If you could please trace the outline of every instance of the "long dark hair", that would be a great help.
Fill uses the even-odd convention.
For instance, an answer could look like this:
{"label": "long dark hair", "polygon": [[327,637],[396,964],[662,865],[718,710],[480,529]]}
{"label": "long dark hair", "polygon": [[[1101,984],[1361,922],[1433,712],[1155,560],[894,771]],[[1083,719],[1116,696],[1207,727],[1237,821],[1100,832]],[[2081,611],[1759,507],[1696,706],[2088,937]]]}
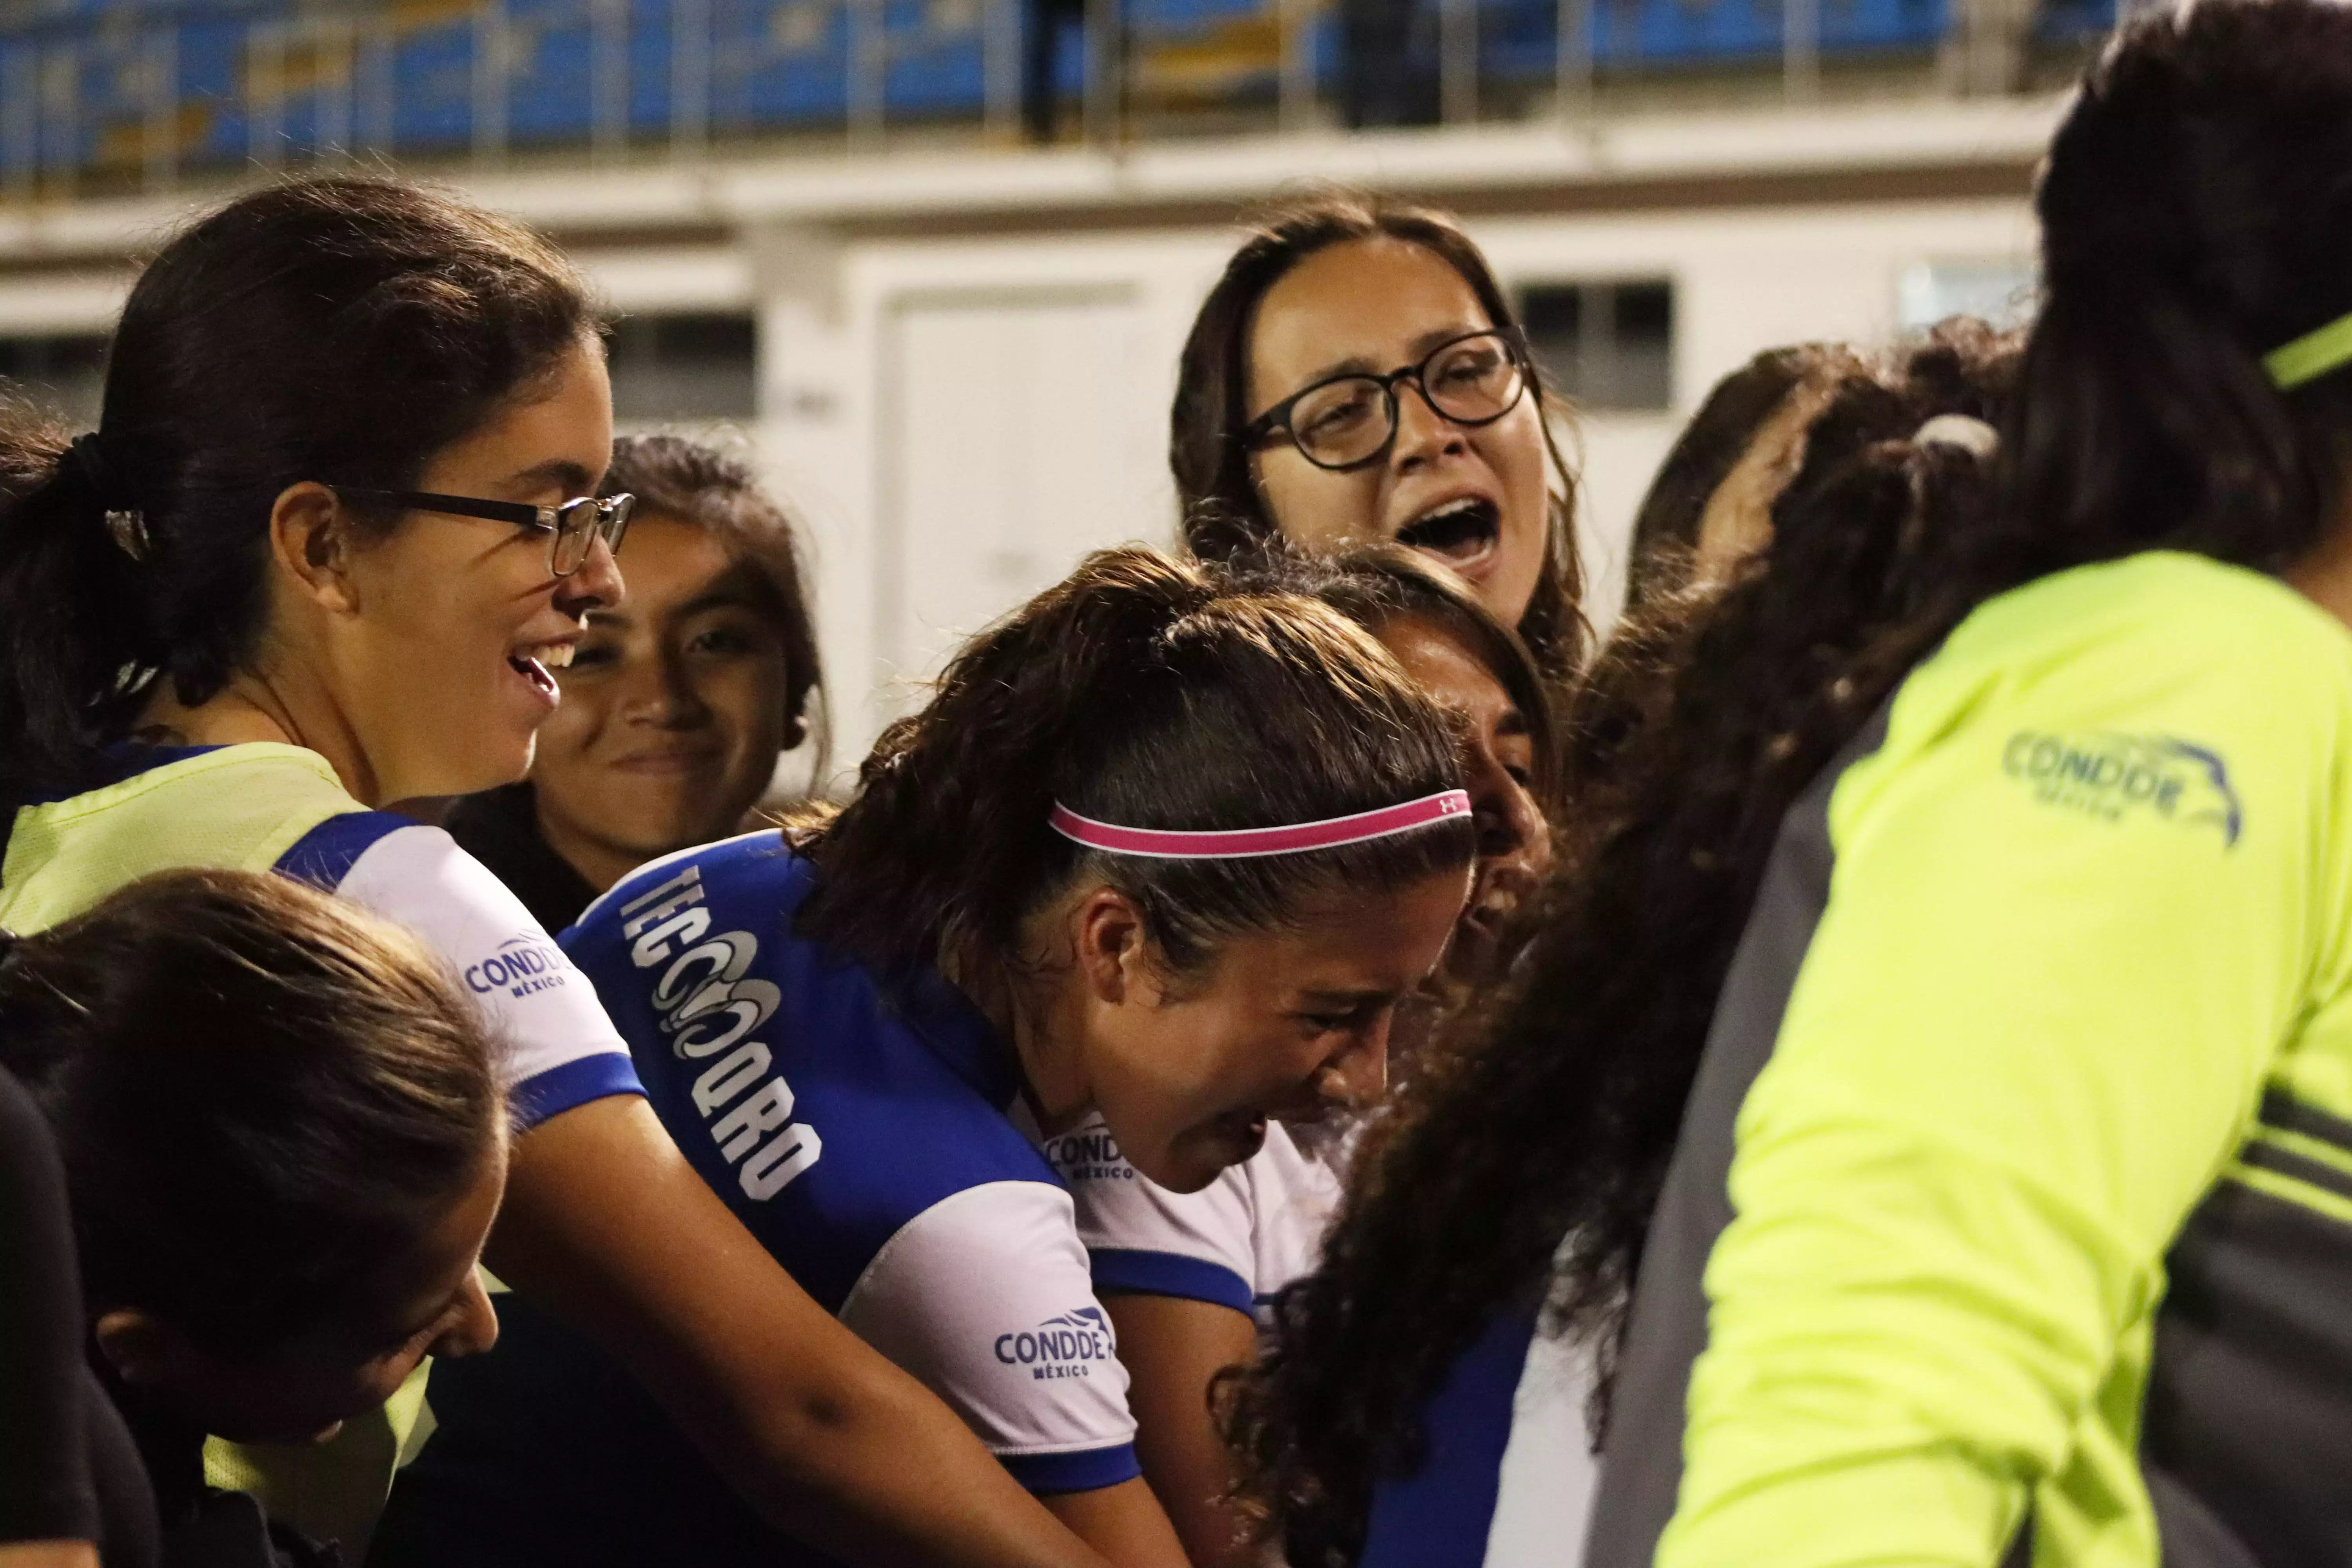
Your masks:
{"label": "long dark hair", "polygon": [[33,937],[0,937],[0,1063],[23,1081],[51,1123],[64,1160],[86,1295],[94,1311],[131,1306],[158,1315],[216,1353],[250,1352],[305,1331],[356,1300],[469,1188],[506,1132],[502,1087],[479,1015],[414,939],[304,885],[273,876],[205,869],[169,873],[132,883],[90,911]]}
{"label": "long dark hair", "polygon": [[100,432],[68,444],[64,432],[16,420],[0,433],[0,794],[74,784],[94,750],[121,738],[160,679],[191,705],[214,696],[249,657],[265,616],[268,515],[277,494],[301,479],[384,489],[411,488],[432,457],[551,370],[596,327],[581,276],[550,247],[520,227],[433,191],[383,179],[317,179],[274,186],[236,200],[170,241],[134,285],[110,350]]}
{"label": "long dark hair", "polygon": [[[1189,548],[1205,559],[1229,559],[1262,545],[1280,530],[1263,504],[1241,434],[1255,412],[1247,405],[1249,340],[1258,304],[1272,287],[1299,264],[1324,248],[1348,242],[1384,237],[1414,245],[1444,259],[1467,282],[1496,328],[1516,331],[1519,323],[1507,296],[1483,255],[1451,214],[1364,193],[1329,190],[1267,206],[1249,221],[1248,233],[1197,313],[1181,354],[1171,416],[1170,459]],[[1517,630],[1552,679],[1565,677],[1578,663],[1586,633],[1580,611],[1582,583],[1572,523],[1576,489],[1574,476],[1551,431],[1549,416],[1560,406],[1546,389],[1539,369],[1531,369],[1545,442],[1559,489],[1552,500],[1542,574]]]}
{"label": "long dark hair", "polygon": [[[784,507],[763,489],[748,461],[715,447],[674,434],[623,436],[615,440],[601,494],[634,494],[638,517],[662,516],[702,529],[758,571],[767,588],[768,605],[782,638],[786,671],[784,700],[788,751],[808,737],[808,710],[813,696],[822,704],[823,679],[819,648],[796,530]],[[820,733],[812,776],[821,782],[824,773],[824,737]]]}
{"label": "long dark hair", "polygon": [[1550,1298],[1549,1327],[1595,1337],[1606,1368],[1720,986],[1785,809],[1922,656],[1986,598],[2055,570],[2167,546],[2267,571],[2294,563],[2323,537],[2343,488],[2337,454],[2352,424],[2352,376],[2340,374],[2284,395],[2263,374],[2263,353],[2352,310],[2352,189],[2336,173],[2352,153],[2352,12],[2319,0],[2209,0],[2128,26],[2093,70],[2057,137],[2040,194],[2047,298],[2019,368],[1996,466],[1958,447],[1908,439],[1928,413],[1988,411],[1965,343],[1946,336],[1889,382],[1848,378],[1811,428],[1805,462],[1774,510],[1775,539],[1716,600],[1668,608],[1682,622],[1633,641],[1654,678],[1631,705],[1646,715],[1571,805],[1579,837],[1512,986],[1453,1041],[1360,1170],[1320,1271],[1281,1302],[1276,1343],[1232,1421],[1295,1563],[1318,1567],[1353,1560],[1375,1479],[1413,1462],[1419,1407],[1493,1312]]}
{"label": "long dark hair", "polygon": [[1211,566],[1131,548],[1095,553],[1069,577],[972,641],[948,667],[929,706],[887,730],[861,770],[857,795],[829,824],[803,836],[821,871],[800,928],[888,970],[954,956],[1002,963],[1017,952],[1020,921],[1081,876],[1134,900],[1163,962],[1180,973],[1211,957],[1221,937],[1282,926],[1318,893],[1369,897],[1471,862],[1475,834],[1467,816],[1351,847],[1249,859],[1163,859],[1097,853],[1060,836],[1048,824],[1055,802],[1087,817],[1145,829],[1233,830],[1293,824],[1374,810],[1457,785],[1456,746],[1445,718],[1370,636],[1327,605],[1297,595],[1254,591]]}

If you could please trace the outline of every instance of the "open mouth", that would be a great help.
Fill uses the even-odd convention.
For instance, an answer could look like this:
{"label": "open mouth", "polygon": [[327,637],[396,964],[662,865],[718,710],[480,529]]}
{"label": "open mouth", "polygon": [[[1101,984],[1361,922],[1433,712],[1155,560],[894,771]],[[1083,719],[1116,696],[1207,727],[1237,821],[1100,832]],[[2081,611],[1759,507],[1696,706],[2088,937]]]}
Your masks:
{"label": "open mouth", "polygon": [[1450,561],[1467,561],[1486,552],[1499,539],[1500,517],[1498,505],[1484,497],[1470,497],[1445,503],[1414,520],[1397,533],[1398,543],[1425,551]]}
{"label": "open mouth", "polygon": [[509,665],[543,693],[551,696],[558,694],[558,686],[552,671],[570,666],[574,647],[567,643],[543,645],[509,656]]}

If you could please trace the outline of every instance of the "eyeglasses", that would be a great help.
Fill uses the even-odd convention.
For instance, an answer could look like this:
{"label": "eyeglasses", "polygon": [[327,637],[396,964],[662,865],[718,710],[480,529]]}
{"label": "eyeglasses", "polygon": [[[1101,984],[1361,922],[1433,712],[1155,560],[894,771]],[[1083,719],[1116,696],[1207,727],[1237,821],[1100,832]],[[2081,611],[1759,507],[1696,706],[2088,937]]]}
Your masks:
{"label": "eyeglasses", "polygon": [[1256,417],[1243,431],[1243,442],[1254,447],[1276,431],[1284,432],[1307,459],[1320,468],[1338,471],[1367,464],[1387,452],[1399,426],[1398,383],[1411,381],[1432,409],[1458,426],[1478,427],[1507,415],[1525,394],[1529,379],[1523,350],[1510,332],[1488,331],[1461,336],[1439,345],[1417,364],[1382,374],[1357,374],[1331,377],[1303,389]]}
{"label": "eyeglasses", "polygon": [[568,577],[586,561],[593,538],[601,536],[615,555],[621,549],[635,499],[627,493],[607,498],[578,498],[549,507],[439,494],[329,486],[339,496],[363,502],[505,522],[551,534],[549,562],[553,576]]}

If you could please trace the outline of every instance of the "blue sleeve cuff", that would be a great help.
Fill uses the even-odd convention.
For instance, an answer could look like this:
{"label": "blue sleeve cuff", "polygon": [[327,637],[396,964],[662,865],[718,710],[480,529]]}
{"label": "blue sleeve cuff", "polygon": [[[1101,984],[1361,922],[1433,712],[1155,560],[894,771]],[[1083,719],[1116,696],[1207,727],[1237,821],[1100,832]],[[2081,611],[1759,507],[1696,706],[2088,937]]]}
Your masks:
{"label": "blue sleeve cuff", "polygon": [[1075,1452],[999,1457],[1000,1462],[1014,1479],[1034,1495],[1049,1495],[1095,1490],[1123,1483],[1142,1475],[1132,1443],[1123,1443],[1116,1447]]}
{"label": "blue sleeve cuff", "polygon": [[1248,1282],[1225,1267],[1187,1256],[1150,1250],[1105,1248],[1090,1250],[1091,1273],[1097,1293],[1149,1294],[1194,1300],[1228,1307],[1247,1316],[1253,1314],[1254,1296]]}
{"label": "blue sleeve cuff", "polygon": [[509,1117],[515,1131],[522,1132],[556,1115],[595,1100],[625,1094],[645,1094],[631,1058],[614,1050],[570,1060],[513,1086],[509,1097]]}
{"label": "blue sleeve cuff", "polygon": [[419,826],[415,821],[388,812],[352,812],[331,817],[309,831],[278,858],[274,868],[283,876],[306,882],[330,893],[336,890],[360,856],[389,834]]}

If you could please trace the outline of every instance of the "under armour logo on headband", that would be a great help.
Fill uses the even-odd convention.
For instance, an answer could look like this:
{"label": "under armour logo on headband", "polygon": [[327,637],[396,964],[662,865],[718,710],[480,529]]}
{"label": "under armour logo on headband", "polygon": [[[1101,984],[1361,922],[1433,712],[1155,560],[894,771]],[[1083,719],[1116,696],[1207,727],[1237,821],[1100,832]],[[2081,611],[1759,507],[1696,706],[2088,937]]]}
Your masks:
{"label": "under armour logo on headband", "polygon": [[1056,801],[1048,819],[1055,831],[1081,845],[1108,853],[1165,858],[1236,858],[1295,853],[1341,847],[1396,835],[1456,816],[1468,816],[1473,808],[1466,791],[1453,789],[1391,806],[1310,823],[1228,831],[1154,830],[1116,826],[1083,816]]}

